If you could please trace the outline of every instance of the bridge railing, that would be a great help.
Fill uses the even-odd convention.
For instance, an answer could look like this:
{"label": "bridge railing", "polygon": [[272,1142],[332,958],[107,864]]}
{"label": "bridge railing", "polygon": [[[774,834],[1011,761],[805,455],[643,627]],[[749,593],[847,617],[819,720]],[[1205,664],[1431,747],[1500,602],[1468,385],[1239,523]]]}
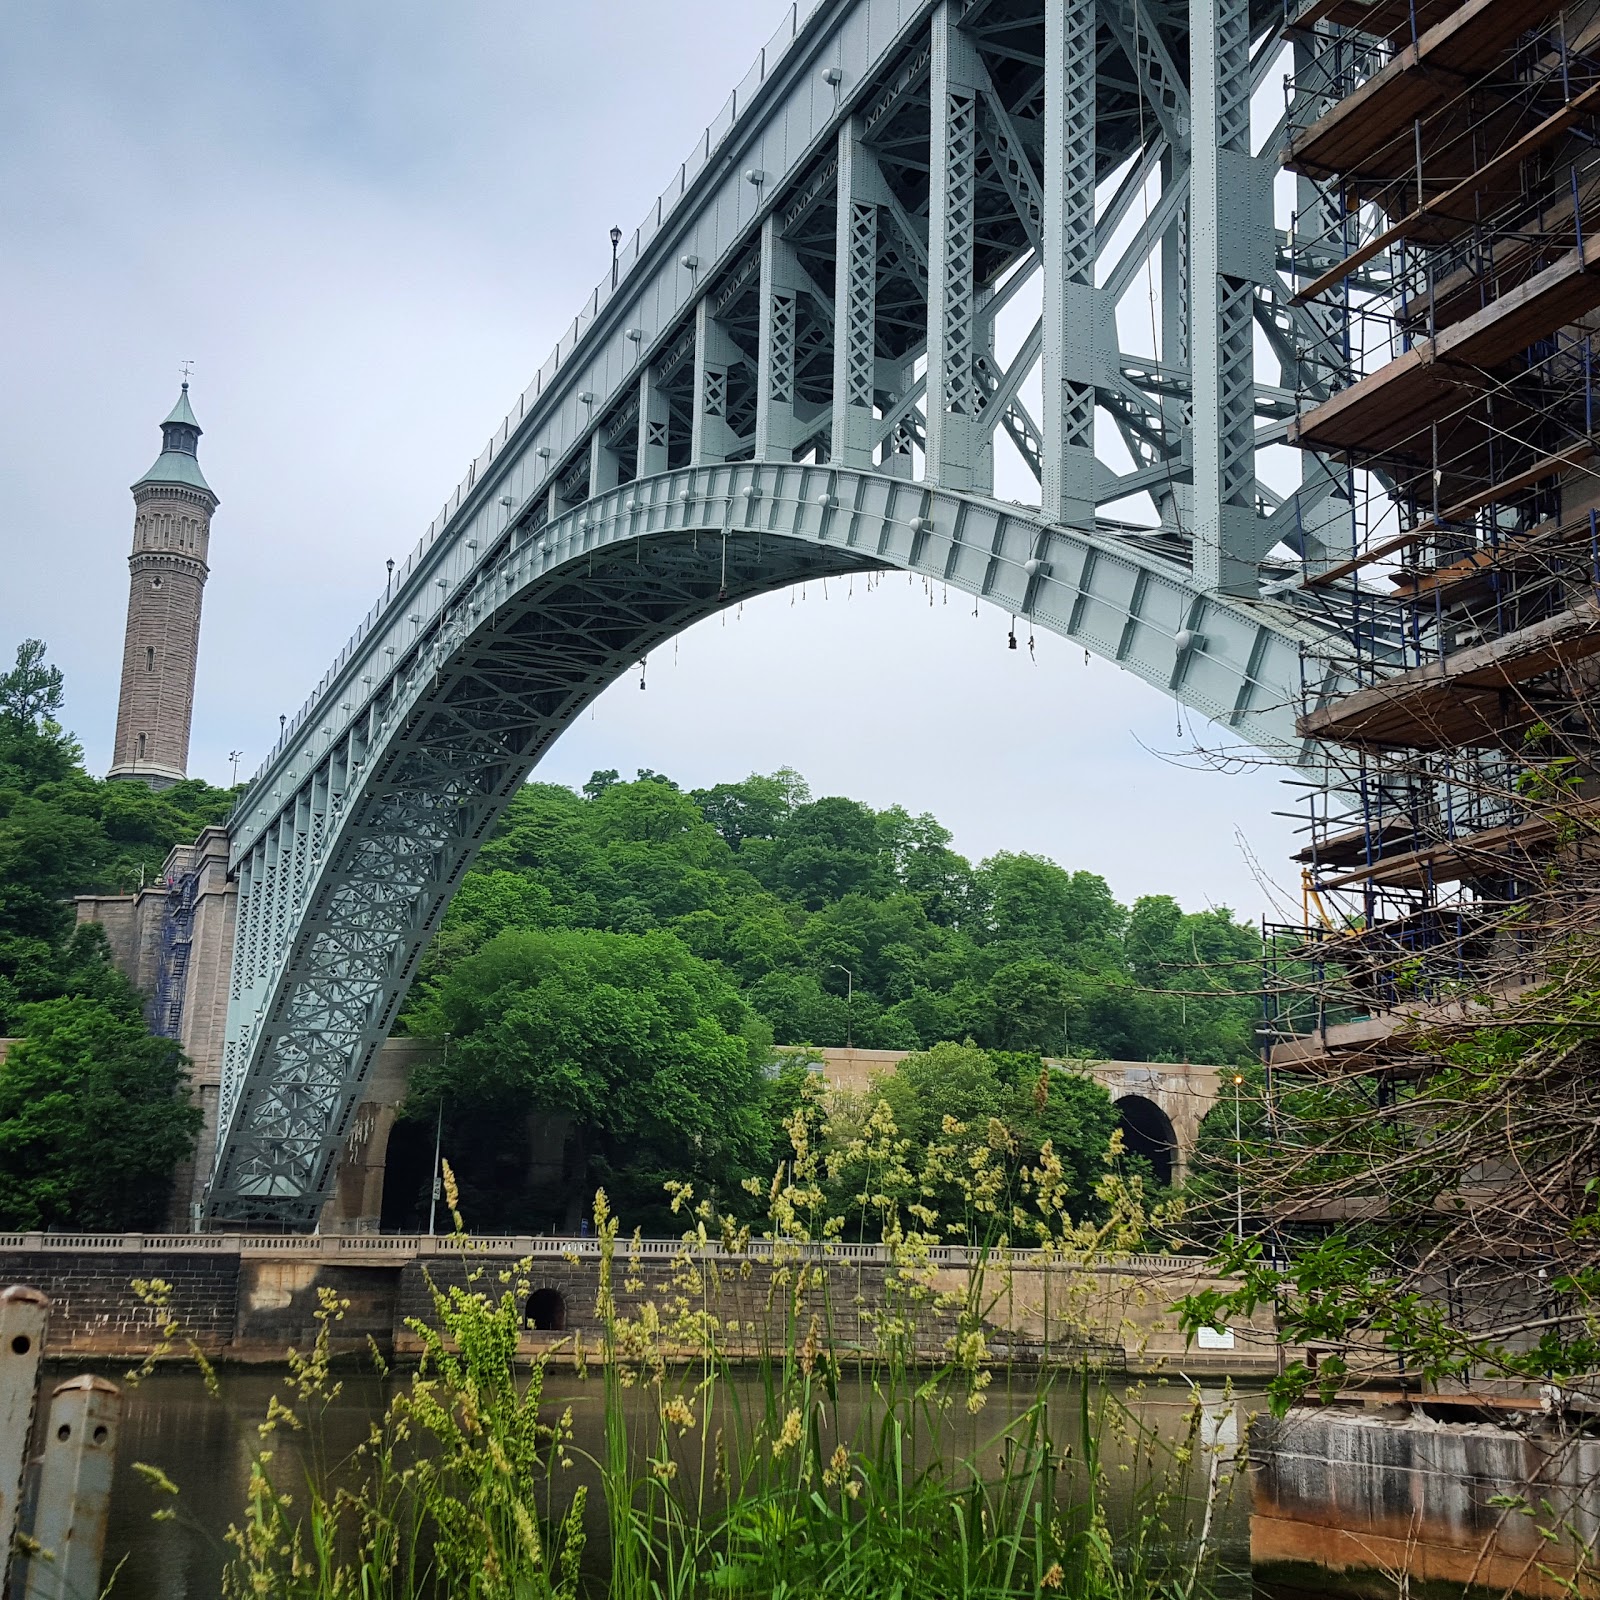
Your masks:
{"label": "bridge railing", "polygon": [[[0,1252],[69,1253],[300,1255],[336,1258],[355,1256],[458,1258],[471,1254],[514,1259],[599,1259],[600,1243],[594,1237],[405,1235],[385,1234],[305,1235],[0,1232]],[[739,1252],[726,1252],[718,1242],[691,1246],[679,1238],[618,1241],[616,1256],[666,1261],[687,1253],[699,1260],[768,1260],[779,1258],[886,1264],[906,1255],[879,1244],[832,1241],[805,1244],[754,1238]],[[1035,1249],[1015,1249],[1005,1253],[1003,1263],[1025,1268],[1054,1262],[1091,1269],[1154,1275],[1206,1273],[1207,1257],[1139,1253],[1099,1255],[1079,1260]],[[928,1248],[925,1259],[932,1266],[970,1269],[985,1260],[985,1252],[973,1246],[949,1245]],[[991,1252],[987,1258],[993,1266],[1003,1264],[1000,1254]]]}
{"label": "bridge railing", "polygon": [[703,133],[629,239],[619,249],[615,284],[608,269],[535,377],[496,430],[427,531],[389,580],[383,598],[374,604],[304,704],[288,720],[276,742],[251,779],[251,786],[295,739],[329,687],[401,591],[408,578],[518,426],[569,361],[582,338],[614,296],[627,288],[627,277],[676,210],[700,172],[710,165],[762,86],[824,0],[792,0],[787,15],[761,50],[758,58]]}

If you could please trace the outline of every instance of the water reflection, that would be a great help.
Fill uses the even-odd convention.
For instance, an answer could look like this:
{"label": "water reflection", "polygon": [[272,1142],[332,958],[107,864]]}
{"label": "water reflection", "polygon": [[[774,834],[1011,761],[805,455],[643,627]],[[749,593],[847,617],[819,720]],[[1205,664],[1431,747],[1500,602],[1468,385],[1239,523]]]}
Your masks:
{"label": "water reflection", "polygon": [[[209,1397],[197,1373],[161,1370],[129,1392],[110,1521],[106,1572],[120,1561],[112,1600],[215,1600],[229,1552],[224,1535],[245,1507],[251,1459],[262,1443],[258,1430],[272,1394],[285,1392],[285,1375],[277,1370],[224,1370],[220,1398]],[[1218,1496],[1210,1535],[1225,1568],[1221,1596],[1248,1596],[1248,1485],[1230,1482],[1242,1416],[1257,1406],[1255,1394],[1203,1386],[1202,1442],[1221,1446]],[[360,1444],[404,1373],[389,1380],[350,1372],[322,1422],[320,1449],[326,1462],[339,1463]],[[574,1410],[576,1458],[564,1496],[581,1481],[597,1487],[598,1473],[588,1458],[601,1455],[602,1390],[598,1380],[551,1373],[545,1386],[553,1417],[569,1402]],[[919,1441],[924,1452],[935,1444],[956,1459],[976,1451],[1034,1397],[1031,1377],[1009,1391],[1000,1375],[984,1411],[974,1418],[959,1409],[951,1413],[937,1436]],[[1108,1380],[1108,1394],[1126,1401],[1136,1417],[1164,1441],[1176,1442],[1185,1427],[1192,1392],[1182,1379]],[[1125,1504],[1138,1468],[1129,1441],[1106,1443],[1113,1517]],[[837,1421],[841,1435],[866,1440],[872,1407],[860,1391],[843,1388]],[[1064,1378],[1051,1397],[1052,1426],[1063,1443],[1076,1437],[1077,1382]],[[136,1461],[160,1468],[181,1490],[177,1501],[153,1488],[133,1468]],[[748,1410],[762,1406],[760,1383],[752,1376],[728,1402]],[[280,1430],[272,1442],[281,1460],[303,1445]],[[650,1398],[635,1390],[630,1398],[642,1423],[654,1413]],[[1197,1499],[1204,1494],[1208,1463],[1202,1455],[1190,1487]],[[176,1517],[156,1522],[151,1513],[175,1507]],[[602,1517],[597,1494],[591,1496],[593,1515]]]}

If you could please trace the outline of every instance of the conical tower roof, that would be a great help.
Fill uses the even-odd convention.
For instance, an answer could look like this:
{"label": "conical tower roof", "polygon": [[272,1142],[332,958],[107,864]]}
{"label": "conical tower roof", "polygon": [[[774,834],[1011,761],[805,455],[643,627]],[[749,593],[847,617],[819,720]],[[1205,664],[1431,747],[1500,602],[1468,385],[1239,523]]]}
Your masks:
{"label": "conical tower roof", "polygon": [[164,420],[163,426],[174,424],[182,424],[193,428],[197,434],[202,431],[190,405],[188,393],[188,381],[184,380],[181,387],[180,395],[169,414]]}
{"label": "conical tower roof", "polygon": [[135,492],[144,487],[170,485],[195,489],[217,498],[201,472],[197,457],[198,441],[202,431],[189,402],[188,383],[185,379],[177,401],[162,424],[163,448],[155,463],[132,487]]}

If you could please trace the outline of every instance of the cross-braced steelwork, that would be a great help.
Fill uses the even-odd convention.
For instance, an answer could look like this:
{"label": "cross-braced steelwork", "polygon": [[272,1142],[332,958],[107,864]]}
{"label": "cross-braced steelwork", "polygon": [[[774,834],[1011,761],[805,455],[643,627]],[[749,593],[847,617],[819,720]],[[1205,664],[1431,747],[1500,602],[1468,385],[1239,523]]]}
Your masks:
{"label": "cross-braced steelwork", "polygon": [[[212,1216],[310,1225],[327,1190],[363,1078],[456,884],[527,772],[579,710],[662,640],[737,600],[810,578],[897,567],[968,592],[1109,658],[1280,760],[1301,758],[1293,724],[1305,652],[1319,652],[1327,628],[1293,599],[1299,560],[1335,478],[1286,497],[1262,482],[1257,452],[1283,439],[1298,371],[1265,385],[1253,370],[1256,331],[1287,364],[1306,328],[1278,274],[1269,156],[1252,154],[1249,96],[1277,57],[1267,15],[1238,0],[1096,0],[813,0],[802,5],[622,253],[616,282],[602,285],[256,777],[230,825],[240,896]],[[1129,322],[1150,328],[1141,349],[1122,347]]]}

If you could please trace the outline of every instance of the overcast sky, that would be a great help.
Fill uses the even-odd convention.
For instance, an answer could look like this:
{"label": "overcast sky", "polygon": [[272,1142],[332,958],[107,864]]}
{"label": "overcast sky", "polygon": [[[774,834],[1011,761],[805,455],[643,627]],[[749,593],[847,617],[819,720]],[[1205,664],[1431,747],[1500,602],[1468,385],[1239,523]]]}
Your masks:
{"label": "overcast sky", "polygon": [[[609,262],[608,227],[633,228],[788,8],[776,0],[434,0],[276,0],[270,5],[217,5],[214,0],[78,0],[42,6],[8,0],[0,68],[0,486],[0,652],[38,635],[68,675],[68,718],[96,771],[108,765],[124,617],[134,481],[153,461],[183,359],[192,359],[203,468],[222,502],[213,526],[190,771],[225,783],[234,748],[250,773],[382,587],[385,559],[406,554]],[[1179,733],[1172,701],[1049,634],[1012,654],[1003,613],[891,579],[776,596],[692,631],[652,660],[647,693],[626,679],[556,746],[541,775],[578,784],[596,767],[654,767],[692,786],[792,764],[815,789],[937,814],[969,856],[1024,849],[1104,873],[1121,899],[1161,891],[1255,916],[1270,907],[1260,872],[1286,883],[1293,792],[1270,771],[1218,772],[1182,753],[1209,736],[1203,723]]]}

